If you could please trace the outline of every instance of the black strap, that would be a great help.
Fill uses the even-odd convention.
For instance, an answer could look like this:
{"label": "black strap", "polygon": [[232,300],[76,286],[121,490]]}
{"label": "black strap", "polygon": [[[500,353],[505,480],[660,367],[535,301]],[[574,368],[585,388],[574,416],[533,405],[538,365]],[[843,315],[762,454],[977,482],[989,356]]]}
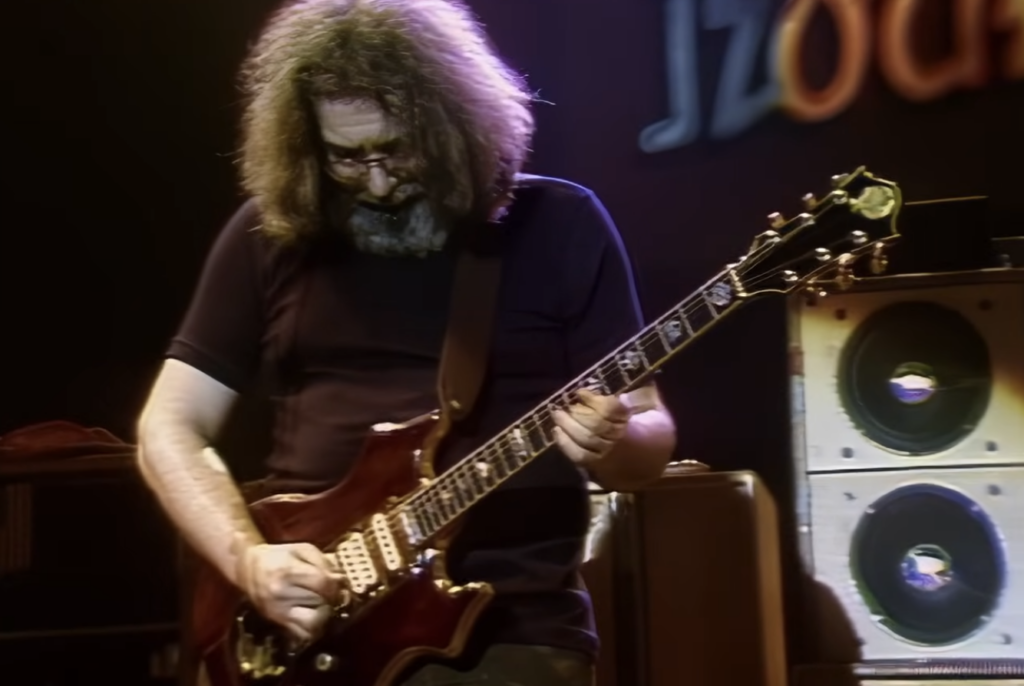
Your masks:
{"label": "black strap", "polygon": [[[443,412],[451,421],[459,421],[470,414],[479,395],[487,368],[494,328],[501,269],[500,254],[495,240],[489,245],[463,245],[456,268],[447,330],[442,351],[438,381],[438,393]],[[487,226],[484,231],[497,231],[495,226]]]}

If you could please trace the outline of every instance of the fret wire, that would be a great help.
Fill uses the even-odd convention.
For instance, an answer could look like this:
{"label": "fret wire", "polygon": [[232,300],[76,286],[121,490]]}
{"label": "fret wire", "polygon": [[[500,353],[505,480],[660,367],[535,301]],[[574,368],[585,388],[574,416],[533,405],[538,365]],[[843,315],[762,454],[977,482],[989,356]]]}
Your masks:
{"label": "fret wire", "polygon": [[691,322],[691,316],[696,313],[696,308],[688,311],[689,305],[685,304],[676,311],[680,319],[680,322],[687,332],[690,339],[691,339],[696,335]]}
{"label": "fret wire", "polygon": [[464,507],[463,497],[465,490],[463,483],[463,474],[460,473],[460,468],[455,468],[452,472],[451,481],[452,487],[449,491],[452,495],[450,502],[452,502],[454,508],[453,512],[456,513]]}
{"label": "fret wire", "polygon": [[411,515],[421,532],[425,532],[429,529],[433,527],[433,508],[424,507],[417,504],[417,505],[412,508],[415,512]]}
{"label": "fret wire", "polygon": [[443,518],[443,513],[441,510],[441,504],[436,496],[430,498],[427,504],[427,521],[428,529],[436,530],[439,529]]}
{"label": "fret wire", "polygon": [[710,294],[705,293],[703,299],[705,305],[708,311],[711,313],[712,317],[716,319],[720,316],[716,306],[711,299]]}

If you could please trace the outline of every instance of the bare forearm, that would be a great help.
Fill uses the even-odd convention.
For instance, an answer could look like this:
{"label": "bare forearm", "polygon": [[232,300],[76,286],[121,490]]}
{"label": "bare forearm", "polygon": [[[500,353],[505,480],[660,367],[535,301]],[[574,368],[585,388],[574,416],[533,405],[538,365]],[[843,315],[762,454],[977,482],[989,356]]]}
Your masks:
{"label": "bare forearm", "polygon": [[246,548],[263,542],[263,538],[253,523],[238,488],[220,457],[201,439],[184,428],[148,428],[140,437],[139,464],[144,479],[155,494],[169,517],[192,547],[201,555],[220,570],[229,581],[236,583],[237,560]]}
{"label": "bare forearm", "polygon": [[662,406],[637,413],[630,418],[626,434],[613,449],[591,468],[592,476],[599,484],[611,490],[622,491],[635,490],[659,478],[670,460],[676,444],[676,432],[673,418]]}

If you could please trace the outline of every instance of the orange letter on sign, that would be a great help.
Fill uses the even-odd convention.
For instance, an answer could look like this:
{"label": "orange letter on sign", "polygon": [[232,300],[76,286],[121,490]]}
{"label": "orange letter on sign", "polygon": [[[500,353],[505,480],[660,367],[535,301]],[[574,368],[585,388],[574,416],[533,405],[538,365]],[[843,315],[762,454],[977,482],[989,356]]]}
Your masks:
{"label": "orange letter on sign", "polygon": [[1005,77],[1013,81],[1024,79],[1024,0],[997,0],[994,15],[993,28],[1000,32],[1006,32],[1010,34],[1003,66]]}
{"label": "orange letter on sign", "polygon": [[986,40],[987,36],[986,15],[988,0],[955,0],[955,11],[953,21],[955,50],[953,55],[937,65],[922,65],[913,55],[913,36],[911,31],[920,0],[886,0],[883,5],[879,30],[879,59],[881,68],[893,88],[903,96],[912,101],[929,101],[945,95],[958,87],[980,87],[987,81]]}
{"label": "orange letter on sign", "polygon": [[[793,118],[804,121],[821,121],[839,114],[856,98],[863,83],[870,59],[869,12],[870,0],[791,0],[784,12],[779,29],[776,56],[777,77],[782,89],[782,107]],[[802,55],[803,39],[815,10],[822,4],[828,9],[838,30],[840,47],[839,64],[830,84],[822,90],[812,90],[804,80]]]}

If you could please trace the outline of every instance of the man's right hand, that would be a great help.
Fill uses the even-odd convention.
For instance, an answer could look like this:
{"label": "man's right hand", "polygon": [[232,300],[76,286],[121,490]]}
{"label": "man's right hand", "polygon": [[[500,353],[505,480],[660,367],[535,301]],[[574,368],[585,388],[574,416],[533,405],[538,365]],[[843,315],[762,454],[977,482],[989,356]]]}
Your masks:
{"label": "man's right hand", "polygon": [[341,591],[341,575],[333,568],[324,553],[310,543],[272,545],[260,544],[245,548],[239,557],[238,584],[258,611],[267,619],[287,629],[300,641],[310,641],[317,637],[329,617],[329,609]]}

